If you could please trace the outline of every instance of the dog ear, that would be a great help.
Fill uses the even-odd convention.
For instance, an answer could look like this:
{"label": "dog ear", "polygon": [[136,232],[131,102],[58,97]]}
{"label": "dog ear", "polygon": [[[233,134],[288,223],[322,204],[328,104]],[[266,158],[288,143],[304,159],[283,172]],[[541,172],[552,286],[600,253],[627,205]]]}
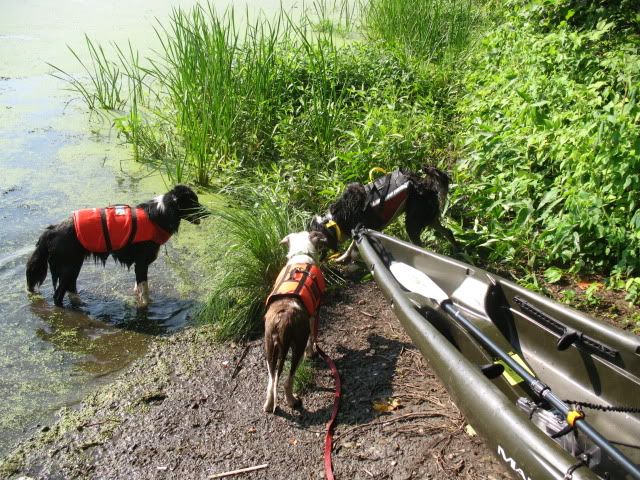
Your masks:
{"label": "dog ear", "polygon": [[281,245],[289,245],[289,239],[290,235],[288,235],[284,237],[280,242]]}

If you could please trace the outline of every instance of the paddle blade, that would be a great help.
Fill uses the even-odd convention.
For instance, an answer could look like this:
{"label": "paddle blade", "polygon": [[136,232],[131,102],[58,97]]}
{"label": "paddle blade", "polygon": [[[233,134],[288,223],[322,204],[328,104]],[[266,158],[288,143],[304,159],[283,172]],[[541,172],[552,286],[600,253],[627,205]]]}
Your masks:
{"label": "paddle blade", "polygon": [[410,291],[434,300],[439,304],[448,299],[448,295],[429,277],[419,270],[406,264],[399,262],[392,262],[388,268],[401,286]]}

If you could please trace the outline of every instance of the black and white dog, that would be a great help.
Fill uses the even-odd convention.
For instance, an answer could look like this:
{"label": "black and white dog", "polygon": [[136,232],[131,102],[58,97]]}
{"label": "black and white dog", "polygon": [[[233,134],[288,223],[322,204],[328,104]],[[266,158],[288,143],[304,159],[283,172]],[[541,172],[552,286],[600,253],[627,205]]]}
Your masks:
{"label": "black and white dog", "polygon": [[[411,241],[417,245],[421,245],[420,235],[428,225],[451,243],[455,248],[460,249],[451,231],[440,223],[440,215],[445,203],[449,187],[449,175],[435,167],[425,166],[422,170],[423,175],[402,170],[396,170],[383,176],[368,184],[350,183],[339,198],[329,206],[329,211],[323,216],[317,215],[311,220],[310,229],[324,233],[328,240],[327,245],[331,250],[338,251],[339,244],[351,238],[352,231],[359,226],[381,231],[403,212],[405,213],[405,227]],[[337,261],[343,261],[348,258],[354,247],[353,241],[348,249]]]}
{"label": "black and white dog", "polygon": [[49,264],[54,288],[54,304],[62,306],[65,293],[69,291],[69,299],[73,304],[81,302],[77,293],[76,281],[85,259],[91,256],[105,264],[109,255],[128,267],[135,264],[136,285],[134,289],[138,307],[145,308],[149,302],[149,292],[147,279],[148,267],[157,257],[161,245],[177,232],[182,218],[197,225],[206,213],[193,190],[185,185],[178,185],[170,191],[134,208],[124,205],[75,211],[71,217],[58,224],[47,227],[38,240],[34,251],[28,260],[26,268],[27,287],[30,293],[44,282]]}

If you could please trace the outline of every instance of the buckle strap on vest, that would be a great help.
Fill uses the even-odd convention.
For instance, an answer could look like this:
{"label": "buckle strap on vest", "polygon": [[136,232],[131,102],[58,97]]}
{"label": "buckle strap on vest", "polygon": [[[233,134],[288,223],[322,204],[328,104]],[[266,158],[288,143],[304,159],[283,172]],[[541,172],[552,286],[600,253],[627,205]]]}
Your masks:
{"label": "buckle strap on vest", "polygon": [[131,231],[126,243],[125,246],[128,246],[132,244],[135,238],[137,231],[137,208],[130,208],[131,220]]}
{"label": "buckle strap on vest", "polygon": [[107,223],[106,214],[106,210],[107,209],[104,208],[100,209],[100,215],[102,228],[106,246],[107,252],[111,252],[112,250],[112,246]]}
{"label": "buckle strap on vest", "polygon": [[276,281],[273,289],[267,299],[265,304],[269,305],[271,301],[277,298],[290,296],[299,298],[302,302],[310,315],[312,315],[316,312],[322,297],[325,287],[324,280],[321,272],[318,267],[313,264],[307,263],[298,263],[296,264],[287,264],[281,271]]}
{"label": "buckle strap on vest", "polygon": [[368,198],[362,210],[366,210],[375,200],[379,200],[378,207],[383,209],[391,188],[392,178],[396,172],[395,171],[377,179],[379,185],[375,182],[371,183],[368,190]]}

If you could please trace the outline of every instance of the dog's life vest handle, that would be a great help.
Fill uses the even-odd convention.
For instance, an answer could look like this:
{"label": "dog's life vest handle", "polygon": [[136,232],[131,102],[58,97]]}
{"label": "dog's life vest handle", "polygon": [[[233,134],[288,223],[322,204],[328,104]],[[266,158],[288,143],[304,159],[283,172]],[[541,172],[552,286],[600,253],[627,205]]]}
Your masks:
{"label": "dog's life vest handle", "polygon": [[382,175],[386,175],[387,173],[388,172],[381,167],[373,167],[369,172],[369,179],[370,183],[373,183],[374,181],[374,173],[381,173]]}
{"label": "dog's life vest handle", "polygon": [[319,307],[322,295],[326,288],[325,281],[321,271],[316,265],[309,263],[299,263],[295,264],[287,264],[280,272],[272,290],[266,301],[267,306],[275,299],[285,297],[295,297],[301,300],[310,316],[313,316]]}

